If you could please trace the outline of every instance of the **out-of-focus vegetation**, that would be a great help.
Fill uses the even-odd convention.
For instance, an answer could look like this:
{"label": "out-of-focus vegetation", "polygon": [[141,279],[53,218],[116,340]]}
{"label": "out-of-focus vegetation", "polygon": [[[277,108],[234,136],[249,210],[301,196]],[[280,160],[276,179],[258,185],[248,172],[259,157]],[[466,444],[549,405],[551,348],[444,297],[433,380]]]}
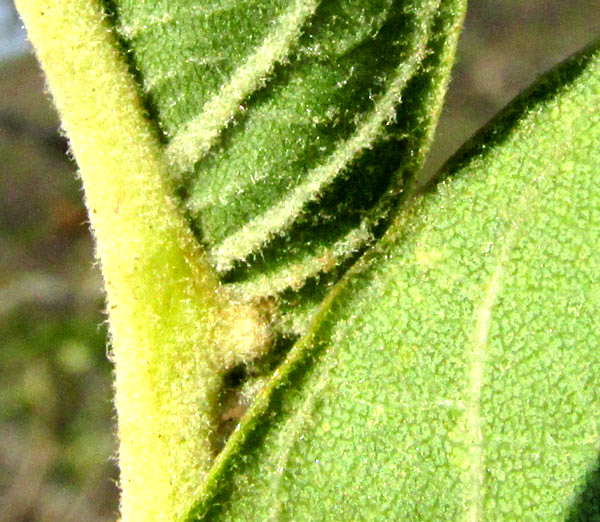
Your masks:
{"label": "out-of-focus vegetation", "polygon": [[75,167],[66,154],[66,141],[57,134],[57,119],[43,91],[43,81],[33,57],[26,57],[0,65],[0,184],[3,188],[0,205],[0,406],[0,521],[99,521],[115,519],[117,510],[116,467],[111,459],[115,451],[111,390],[110,364],[106,356],[106,333],[101,312],[102,298],[98,271],[92,267],[92,248]]}
{"label": "out-of-focus vegetation", "polygon": [[[106,330],[103,324],[100,278],[92,259],[92,248],[75,167],[66,154],[66,143],[57,132],[58,121],[43,91],[43,81],[33,58],[29,56],[0,64],[0,268],[0,522],[49,521],[103,521],[117,518],[116,470],[111,458],[115,451],[113,412],[111,402],[111,367],[106,355]],[[600,10],[596,0],[471,0],[453,81],[427,171],[431,173],[446,157],[520,90],[532,82],[537,75],[600,35]]]}

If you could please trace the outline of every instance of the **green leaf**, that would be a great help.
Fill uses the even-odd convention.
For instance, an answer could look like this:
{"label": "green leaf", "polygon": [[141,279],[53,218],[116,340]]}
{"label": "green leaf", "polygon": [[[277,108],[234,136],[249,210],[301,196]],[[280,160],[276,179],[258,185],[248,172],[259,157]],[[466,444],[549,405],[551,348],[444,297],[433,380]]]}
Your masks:
{"label": "green leaf", "polygon": [[[263,298],[285,289],[293,291],[310,278],[309,292],[295,297],[301,312],[284,322],[292,333],[301,332],[322,296],[361,250],[385,228],[388,212],[404,178],[410,178],[422,162],[438,116],[464,10],[464,0],[292,1],[191,1],[19,0],[18,4],[41,62],[79,167],[106,286],[112,354],[116,369],[115,403],[119,416],[122,520],[172,520],[199,489],[223,440],[222,415],[227,396],[227,372],[236,365],[261,357],[275,342],[272,300]],[[320,271],[328,271],[328,278],[316,278]]]}
{"label": "green leaf", "polygon": [[596,324],[600,313],[600,237],[596,227],[600,220],[600,112],[600,46],[596,45],[556,70],[515,102],[448,165],[444,180],[406,205],[382,240],[343,278],[323,305],[306,338],[296,346],[225,449],[210,476],[207,488],[187,520],[533,520],[598,519],[598,504],[586,503],[586,480],[597,469],[600,444],[600,338]]}
{"label": "green leaf", "polygon": [[[190,0],[151,2],[115,0],[109,4],[150,110],[160,128],[179,189],[198,237],[206,247],[214,267],[237,298],[256,300],[292,289],[286,301],[303,299],[294,292],[322,272],[332,272],[383,233],[389,212],[403,185],[421,166],[439,114],[465,4],[464,0],[347,0],[241,1],[222,0],[199,4]],[[344,271],[337,270],[334,280]],[[322,300],[321,292],[313,300]]]}

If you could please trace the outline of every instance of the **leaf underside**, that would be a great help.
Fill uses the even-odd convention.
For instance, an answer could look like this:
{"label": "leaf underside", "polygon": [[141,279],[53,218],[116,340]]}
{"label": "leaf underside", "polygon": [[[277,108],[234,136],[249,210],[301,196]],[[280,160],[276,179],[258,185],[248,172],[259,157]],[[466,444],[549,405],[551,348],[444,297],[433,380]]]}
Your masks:
{"label": "leaf underside", "polygon": [[402,187],[420,168],[432,137],[448,76],[465,2],[454,0],[376,0],[214,1],[207,4],[190,0],[147,2],[131,0],[106,1],[150,114],[158,125],[175,183],[193,227],[225,285],[237,299],[258,301],[277,296],[276,328],[288,336],[302,333],[320,300],[351,263],[386,227],[390,211]]}
{"label": "leaf underside", "polygon": [[[423,161],[436,124],[464,11],[464,0],[425,0],[255,1],[127,0],[22,0],[18,2],[79,165],[105,282],[116,380],[115,404],[119,415],[122,520],[172,520],[183,512],[191,495],[199,491],[217,453],[263,379],[278,362],[293,337],[304,332],[321,299],[367,246],[384,232],[390,212],[405,180],[411,179]],[[257,365],[236,385],[232,372]],[[172,195],[180,195],[179,208]]]}
{"label": "leaf underside", "polygon": [[379,243],[339,282],[320,310],[307,336],[296,346],[221,455],[202,495],[186,520],[597,520],[600,514],[585,482],[596,470],[600,445],[600,354],[597,321],[600,311],[600,240],[596,226],[600,219],[600,114],[600,47],[596,45],[557,69],[516,101],[449,164],[442,181],[407,205]]}

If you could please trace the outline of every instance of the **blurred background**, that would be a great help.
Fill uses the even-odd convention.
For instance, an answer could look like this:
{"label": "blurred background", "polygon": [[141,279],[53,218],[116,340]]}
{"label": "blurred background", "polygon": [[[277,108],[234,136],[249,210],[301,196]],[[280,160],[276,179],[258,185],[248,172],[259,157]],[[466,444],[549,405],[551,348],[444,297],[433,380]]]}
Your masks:
{"label": "blurred background", "polygon": [[111,398],[111,367],[106,357],[106,332],[102,310],[101,278],[93,262],[93,252],[75,166],[67,155],[67,142],[58,132],[58,120],[44,89],[44,82],[12,4],[6,0],[0,0],[0,516],[1,522],[74,521],[98,522],[116,520],[117,504],[114,426]]}
{"label": "blurred background", "polygon": [[[0,0],[0,207],[0,522],[60,521],[98,522],[116,519],[118,503],[114,437],[115,425],[111,397],[111,366],[106,357],[106,332],[100,276],[96,267],[76,167],[67,154],[67,143],[58,130],[58,119],[44,90],[44,81],[10,0]],[[600,5],[597,0],[472,0],[446,105],[426,172],[434,172],[459,145],[538,75],[600,35]]]}

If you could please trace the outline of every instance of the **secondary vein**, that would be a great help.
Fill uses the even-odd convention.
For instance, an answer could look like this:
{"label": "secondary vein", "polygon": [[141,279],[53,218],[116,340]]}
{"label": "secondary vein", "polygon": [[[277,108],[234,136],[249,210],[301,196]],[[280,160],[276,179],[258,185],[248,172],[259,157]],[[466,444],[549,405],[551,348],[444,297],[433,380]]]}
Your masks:
{"label": "secondary vein", "polygon": [[242,260],[278,234],[291,226],[308,203],[318,198],[322,191],[334,181],[362,151],[371,146],[384,131],[385,124],[393,119],[396,107],[401,101],[403,91],[409,80],[413,78],[425,56],[433,17],[437,4],[423,16],[431,23],[426,25],[425,34],[416,36],[406,61],[399,65],[391,85],[375,105],[364,123],[360,125],[351,137],[341,143],[330,156],[328,161],[308,173],[306,180],[295,188],[282,200],[272,206],[269,210],[250,221],[236,232],[227,237],[218,245],[212,249],[211,256],[218,271],[230,270],[236,260]]}
{"label": "secondary vein", "polygon": [[190,170],[194,165],[213,145],[221,132],[225,128],[239,109],[240,102],[254,91],[262,86],[265,79],[272,71],[276,63],[284,61],[299,38],[306,22],[318,7],[320,0],[296,0],[290,9],[283,13],[277,22],[276,28],[255,51],[233,74],[229,82],[221,88],[219,93],[207,102],[200,113],[185,124],[168,145],[166,151],[167,159],[180,173]]}

